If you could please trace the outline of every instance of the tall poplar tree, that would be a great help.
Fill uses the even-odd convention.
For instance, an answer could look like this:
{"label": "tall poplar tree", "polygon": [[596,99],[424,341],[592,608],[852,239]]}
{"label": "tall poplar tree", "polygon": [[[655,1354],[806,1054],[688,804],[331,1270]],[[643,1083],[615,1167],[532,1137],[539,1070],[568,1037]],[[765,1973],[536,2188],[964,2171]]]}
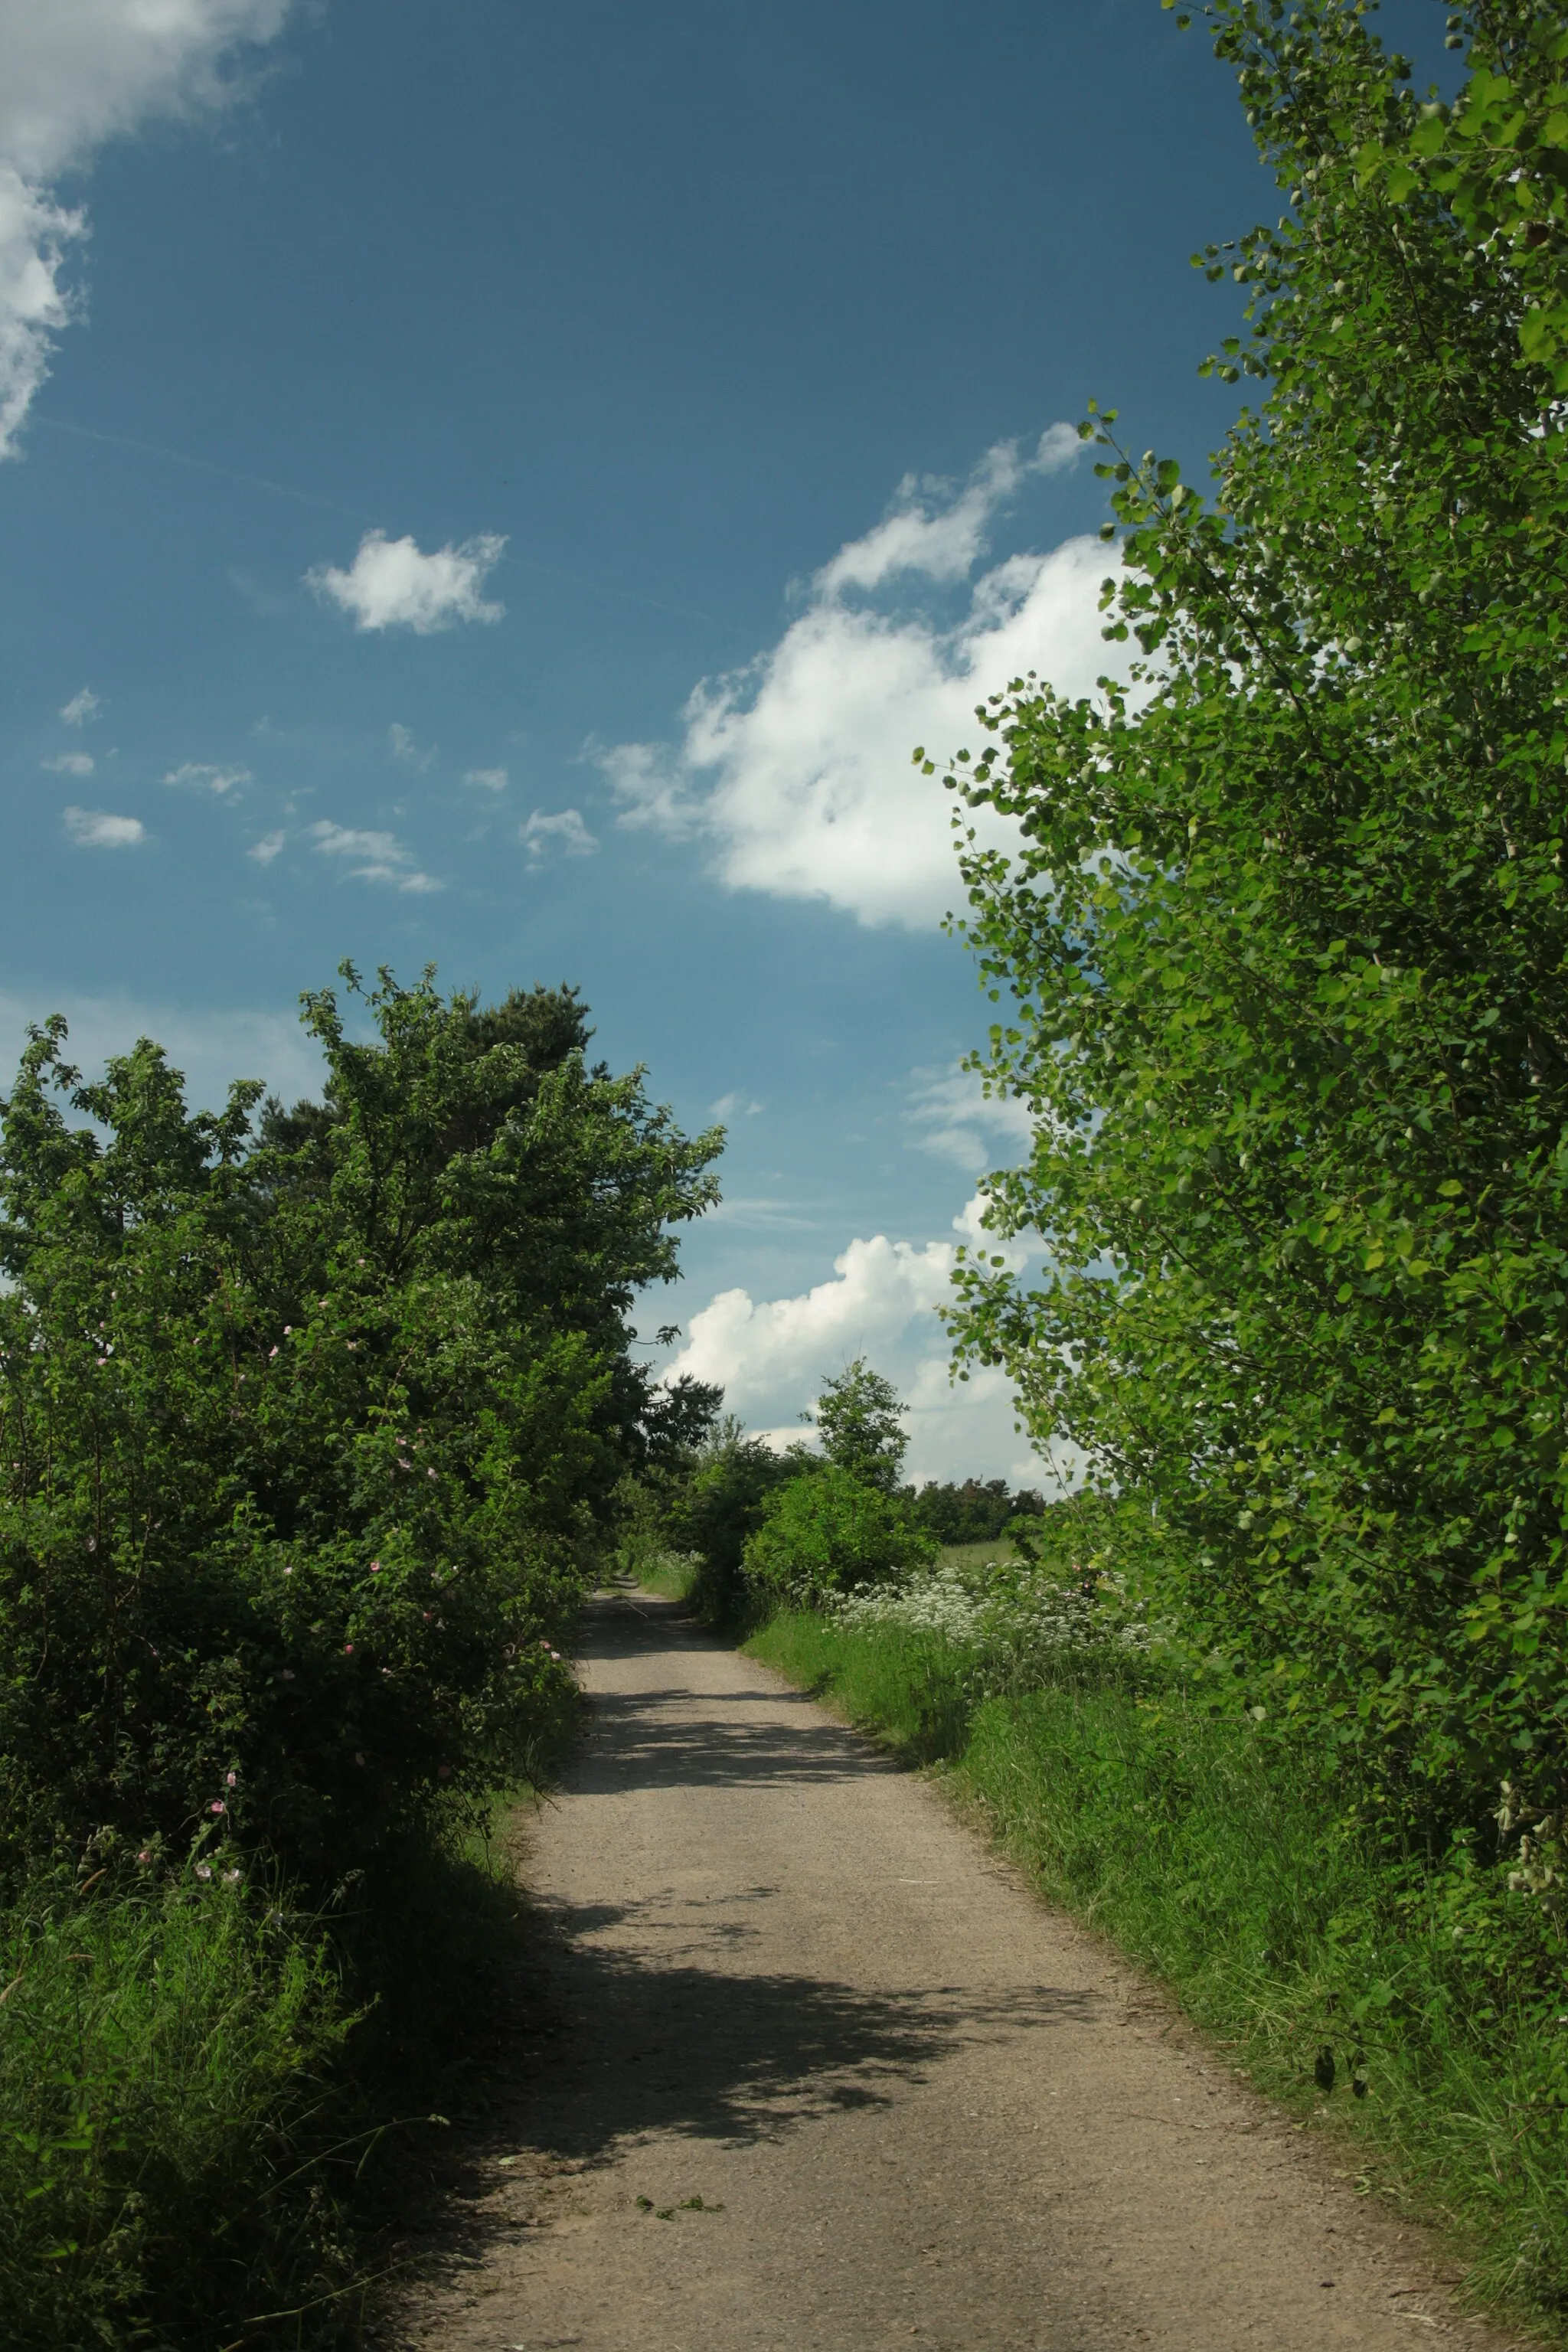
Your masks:
{"label": "tall poplar tree", "polygon": [[1348,0],[1219,0],[1205,13],[1287,206],[1278,224],[1194,258],[1247,289],[1247,326],[1207,365],[1262,389],[1218,450],[1206,499],[1167,460],[1127,451],[1109,414],[1086,424],[1110,484],[1121,562],[1102,593],[1118,677],[1076,703],[1023,678],[984,709],[984,749],[959,754],[950,782],[1018,827],[1012,852],[965,842],[970,935],[999,1009],[983,1070],[1035,1111],[1031,1155],[990,1185],[993,1226],[1045,1237],[1047,1275],[1031,1285],[972,1252],[953,1319],[960,1358],[1006,1365],[1036,1432],[1076,1439],[1105,1481],[1152,1504],[1160,1599],[1195,1649],[1228,1659],[1242,1699],[1360,1759],[1372,1786],[1433,1833],[1488,1811],[1504,1777],[1560,1801],[1568,1769],[1564,1533],[1568,1497],[1568,673],[1565,215],[1568,212],[1568,9],[1485,0],[1448,22],[1468,77],[1453,104],[1420,96]]}

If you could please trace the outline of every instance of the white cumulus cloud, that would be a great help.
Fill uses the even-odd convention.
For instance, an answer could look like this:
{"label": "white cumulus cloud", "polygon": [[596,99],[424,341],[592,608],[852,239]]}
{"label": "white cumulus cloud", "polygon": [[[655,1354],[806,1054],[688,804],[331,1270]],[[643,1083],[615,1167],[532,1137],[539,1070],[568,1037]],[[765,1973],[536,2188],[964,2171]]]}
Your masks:
{"label": "white cumulus cloud", "polygon": [[63,820],[67,833],[79,845],[117,848],[132,846],[141,843],[146,838],[145,826],[136,818],[110,813],[90,811],[72,806],[64,810]]}
{"label": "white cumulus cloud", "polygon": [[[951,796],[910,764],[916,744],[941,758],[983,741],[974,706],[1014,677],[1035,671],[1068,694],[1089,694],[1108,663],[1097,599],[1108,552],[1097,539],[1072,539],[1047,554],[1014,553],[971,578],[1000,509],[1027,477],[1064,463],[1071,428],[1052,427],[1030,456],[1008,443],[992,451],[962,488],[906,483],[889,515],[861,539],[847,543],[814,578],[802,610],[774,646],[740,671],[700,683],[688,701],[678,744],[623,743],[596,755],[624,809],[619,822],[700,841],[722,882],[785,897],[819,897],[868,922],[926,926],[960,897],[951,827]],[[943,588],[968,578],[967,604],[957,617],[885,600],[890,586]],[[1007,839],[1000,821],[984,816],[982,836]]]}
{"label": "white cumulus cloud", "polygon": [[46,771],[84,778],[95,773],[96,762],[91,755],[84,751],[67,751],[44,759],[40,764]]}
{"label": "white cumulus cloud", "polygon": [[504,767],[469,769],[464,775],[465,783],[498,794],[507,790],[510,772]]}
{"label": "white cumulus cloud", "polygon": [[67,725],[79,728],[96,716],[101,706],[101,698],[85,686],[60,709],[58,715]]}
{"label": "white cumulus cloud", "polygon": [[286,833],[280,829],[263,835],[247,848],[246,855],[264,866],[269,866],[280,853],[286,843]]}
{"label": "white cumulus cloud", "polygon": [[599,845],[576,808],[567,808],[552,814],[535,810],[519,828],[518,839],[528,851],[531,864],[541,865],[552,852],[571,857],[595,855]]}
{"label": "white cumulus cloud", "polygon": [[0,458],[15,456],[29,406],[47,375],[54,338],[81,310],[80,299],[62,278],[70,250],[87,236],[86,213],[59,205],[49,185],[63,171],[84,167],[105,139],[132,131],[150,116],[209,108],[228,97],[235,84],[226,74],[239,51],[275,37],[289,10],[290,0],[0,0]]}
{"label": "white cumulus cloud", "polygon": [[417,634],[433,634],[466,621],[494,623],[503,617],[504,606],[485,601],[480,592],[507,544],[503,537],[488,533],[426,554],[412,536],[393,541],[381,529],[366,532],[348,570],[320,564],[306,574],[307,583],[323,599],[348,614],[361,632],[405,627]]}
{"label": "white cumulus cloud", "polygon": [[385,884],[401,892],[417,894],[437,891],[446,887],[440,880],[418,869],[409,848],[388,830],[344,828],[330,821],[320,820],[306,827],[305,834],[321,855],[356,862],[349,866],[350,878]]}
{"label": "white cumulus cloud", "polygon": [[251,772],[244,766],[186,762],[163,775],[163,781],[165,785],[185,789],[205,791],[216,796],[222,796],[237,787],[248,783],[253,780]]}
{"label": "white cumulus cloud", "polygon": [[[1001,1371],[980,1370],[961,1384],[949,1381],[950,1351],[935,1309],[950,1297],[957,1244],[944,1239],[918,1244],[879,1235],[853,1241],[833,1262],[833,1276],[794,1297],[756,1302],[743,1287],[721,1292],[690,1318],[685,1345],[665,1371],[667,1381],[686,1373],[724,1387],[726,1404],[781,1444],[800,1435],[799,1416],[819,1394],[824,1380],[860,1355],[893,1381],[909,1408],[909,1475],[917,1479],[1005,1475],[1026,1484],[1044,1477],[1045,1466],[1017,1430],[1011,1390]],[[973,1244],[982,1237],[982,1201],[976,1195],[952,1222],[953,1233]],[[984,1233],[985,1248],[1019,1268],[1027,1262],[1027,1250]]]}

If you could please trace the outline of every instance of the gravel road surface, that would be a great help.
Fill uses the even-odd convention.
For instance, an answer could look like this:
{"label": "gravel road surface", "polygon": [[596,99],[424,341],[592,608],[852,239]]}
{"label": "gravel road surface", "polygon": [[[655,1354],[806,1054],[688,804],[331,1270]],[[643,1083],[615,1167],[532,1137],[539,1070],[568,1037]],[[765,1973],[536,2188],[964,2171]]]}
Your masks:
{"label": "gravel road surface", "polygon": [[948,2352],[1401,2352],[1435,2338],[1500,2352],[1503,2343],[1449,2305],[1423,2236],[1369,2209],[1332,2172],[1333,2157],[1232,2079],[1133,1969],[1045,1906],[916,1778],[889,1764],[820,1708],[647,1596],[610,1595],[595,1602],[584,1643],[589,1729],[562,1796],[541,1813],[527,1874],[546,1927],[530,2055],[506,2075],[503,2137],[481,2153],[449,2258],[404,2313],[398,2340],[423,2352],[856,2352],[921,2346]]}

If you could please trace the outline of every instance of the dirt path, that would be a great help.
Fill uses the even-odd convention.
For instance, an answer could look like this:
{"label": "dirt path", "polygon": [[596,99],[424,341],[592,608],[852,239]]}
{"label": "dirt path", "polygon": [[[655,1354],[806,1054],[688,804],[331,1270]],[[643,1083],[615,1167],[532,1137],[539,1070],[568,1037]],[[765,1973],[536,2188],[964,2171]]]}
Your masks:
{"label": "dirt path", "polygon": [[542,1817],[529,1876],[553,1929],[547,1961],[546,2032],[516,2091],[515,2138],[484,2160],[465,2252],[406,2315],[402,2342],[435,2352],[531,2352],[570,2345],[593,2352],[857,2352],[921,2345],[958,2352],[1102,2352],[1142,2344],[1186,2352],[1320,2352],[1341,2346],[1390,2352],[1437,2337],[1496,2351],[1501,2341],[1456,2317],[1426,2264],[1420,2234],[1382,2221],[1333,2179],[1323,2158],[1196,2048],[1133,1972],[1037,1901],[918,1780],[888,1765],[809,1701],[646,1597],[598,1602],[585,1648],[591,1727],[563,1797]]}

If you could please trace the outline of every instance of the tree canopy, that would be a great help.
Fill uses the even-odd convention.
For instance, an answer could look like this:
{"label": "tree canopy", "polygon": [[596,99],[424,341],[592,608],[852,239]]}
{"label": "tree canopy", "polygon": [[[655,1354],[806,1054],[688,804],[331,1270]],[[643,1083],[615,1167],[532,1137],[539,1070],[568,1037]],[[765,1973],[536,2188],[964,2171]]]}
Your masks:
{"label": "tree canopy", "polygon": [[968,1254],[953,1326],[960,1357],[1008,1367],[1034,1431],[1075,1439],[1103,1482],[1145,1501],[1159,1594],[1194,1654],[1226,1658],[1245,1701],[1355,1754],[1387,1798],[1434,1824],[1478,1819],[1506,1774],[1552,1796],[1568,1768],[1563,1540],[1568,1496],[1568,902],[1563,873],[1567,729],[1563,310],[1568,165],[1568,12],[1485,0],[1450,20],[1469,75],[1453,105],[1413,94],[1408,62],[1380,48],[1356,0],[1220,0],[1205,13],[1287,206],[1279,222],[1194,259],[1247,289],[1247,326],[1207,365],[1263,388],[1222,444],[1205,499],[1172,461],[1123,447],[1112,412],[1090,415],[1121,548],[1101,601],[1123,667],[1079,701],[1019,678],[979,712],[986,741],[951,769],[960,800],[1015,822],[1012,850],[963,843],[971,938],[999,1013],[979,1067],[1035,1114],[1028,1160],[990,1182],[992,1228],[1045,1236],[1047,1275],[1029,1284],[984,1249]]}
{"label": "tree canopy", "polygon": [[188,1111],[179,1075],[146,1039],[90,1085],[68,1064],[62,1020],[35,1032],[5,1110],[0,1169],[0,1853],[110,1831],[177,1847],[201,1834],[268,1848],[313,1877],[343,1868],[451,1790],[480,1798],[520,1770],[572,1695],[552,1645],[569,1622],[626,1470],[707,1425],[714,1391],[657,1392],[631,1352],[633,1298],[676,1271],[675,1228],[713,1199],[717,1133],[687,1139],[630,1076],[586,1065],[584,1013],[571,992],[534,992],[491,1009],[384,974],[363,1000],[373,1035],[352,1037],[342,1001],[328,990],[304,1000],[329,1071],[322,1103],[286,1112],[245,1083],[217,1115]]}

